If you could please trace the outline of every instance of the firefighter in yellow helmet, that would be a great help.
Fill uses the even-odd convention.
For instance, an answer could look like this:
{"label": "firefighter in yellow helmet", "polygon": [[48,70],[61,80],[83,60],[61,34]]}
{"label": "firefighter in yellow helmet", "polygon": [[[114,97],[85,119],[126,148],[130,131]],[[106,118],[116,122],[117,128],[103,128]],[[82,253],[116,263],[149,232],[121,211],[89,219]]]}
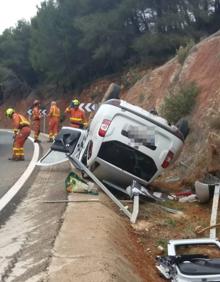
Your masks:
{"label": "firefighter in yellow helmet", "polygon": [[14,131],[13,153],[12,158],[10,158],[10,160],[19,161],[23,161],[24,159],[24,146],[26,139],[27,139],[31,132],[30,125],[29,121],[22,115],[16,112],[15,111],[13,108],[8,108],[5,113],[6,117],[10,118],[12,120]]}
{"label": "firefighter in yellow helmet", "polygon": [[78,128],[84,128],[87,124],[85,113],[84,111],[79,108],[80,102],[79,100],[75,98],[75,99],[72,100],[70,105],[66,108],[65,113],[67,113],[69,114],[69,118],[71,126],[71,127]]}

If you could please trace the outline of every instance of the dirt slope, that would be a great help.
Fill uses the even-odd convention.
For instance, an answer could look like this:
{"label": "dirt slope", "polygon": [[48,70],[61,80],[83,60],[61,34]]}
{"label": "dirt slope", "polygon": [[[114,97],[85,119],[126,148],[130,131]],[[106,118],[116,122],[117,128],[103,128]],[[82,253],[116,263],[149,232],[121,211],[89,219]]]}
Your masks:
{"label": "dirt slope", "polygon": [[[220,81],[219,77],[220,69],[220,31],[212,36],[204,40],[192,48],[183,65],[179,64],[176,57],[159,68],[147,72],[145,76],[132,87],[128,92],[123,95],[124,99],[130,102],[141,106],[146,109],[154,107],[159,110],[165,96],[176,87],[187,82],[195,82],[198,86],[200,90],[194,110],[188,118],[191,130],[189,135],[186,141],[184,150],[181,155],[179,162],[183,162],[190,168],[184,170],[186,175],[182,175],[192,182],[197,178],[202,178],[208,172],[218,174],[220,170],[220,88]],[[175,174],[181,172],[174,170]]]}

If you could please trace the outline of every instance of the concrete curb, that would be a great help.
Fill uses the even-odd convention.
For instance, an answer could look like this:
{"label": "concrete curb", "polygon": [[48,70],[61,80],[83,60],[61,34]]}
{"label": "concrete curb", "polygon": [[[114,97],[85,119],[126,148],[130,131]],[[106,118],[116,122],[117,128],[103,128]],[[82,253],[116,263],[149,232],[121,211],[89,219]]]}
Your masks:
{"label": "concrete curb", "polygon": [[[0,200],[0,212],[2,211],[11,200],[20,190],[26,182],[34,170],[36,163],[39,158],[39,152],[40,154],[39,146],[36,142],[35,144],[33,138],[29,137],[28,138],[33,142],[34,146],[34,151],[32,159],[29,164],[27,168],[21,176],[17,181]],[[11,133],[13,131],[8,130],[0,129],[0,131],[6,132],[10,132]]]}

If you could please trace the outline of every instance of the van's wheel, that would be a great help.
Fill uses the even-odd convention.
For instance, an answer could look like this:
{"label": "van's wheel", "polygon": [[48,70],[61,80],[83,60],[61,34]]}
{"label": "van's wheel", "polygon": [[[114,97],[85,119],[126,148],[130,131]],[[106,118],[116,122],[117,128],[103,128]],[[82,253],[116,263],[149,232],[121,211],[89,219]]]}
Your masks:
{"label": "van's wheel", "polygon": [[185,140],[189,133],[189,128],[188,121],[186,119],[182,118],[176,123],[175,127],[176,126],[178,128],[183,135],[184,139]]}
{"label": "van's wheel", "polygon": [[120,87],[119,85],[115,83],[111,83],[104,95],[103,99],[102,99],[101,103],[103,103],[108,100],[113,99],[119,99],[120,93],[121,88]]}
{"label": "van's wheel", "polygon": [[[81,160],[83,164],[87,167],[88,167],[87,162],[87,157],[88,145],[87,147],[84,154],[83,153],[82,159],[83,160]],[[81,175],[83,179],[90,179],[90,177],[83,171],[81,171]]]}

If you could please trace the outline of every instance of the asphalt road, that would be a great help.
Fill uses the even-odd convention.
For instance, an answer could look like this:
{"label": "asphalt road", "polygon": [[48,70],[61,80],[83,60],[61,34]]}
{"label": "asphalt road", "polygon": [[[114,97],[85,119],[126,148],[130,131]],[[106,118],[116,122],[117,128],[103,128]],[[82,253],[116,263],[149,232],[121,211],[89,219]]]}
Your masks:
{"label": "asphalt road", "polygon": [[6,132],[0,130],[0,197],[2,197],[19,178],[25,170],[29,164],[30,160],[32,159],[33,149],[33,143],[29,140],[26,141],[25,146],[25,161],[21,162],[17,162],[8,160],[9,156],[10,158],[12,154],[12,144],[13,140],[12,137],[12,133]]}
{"label": "asphalt road", "polygon": [[[57,166],[43,168],[37,167],[28,180],[16,196],[2,213],[0,217],[0,282],[27,282],[48,281],[47,277],[48,267],[52,257],[54,242],[63,220],[62,218],[66,205],[65,201],[67,196],[64,183],[67,176],[70,170],[69,164],[67,163]],[[0,153],[1,157],[0,168],[1,176],[11,174],[15,178],[15,171],[18,178],[19,174],[18,170],[24,170],[31,158],[31,154],[34,146],[29,142],[25,148],[27,152],[26,158],[27,162],[10,163],[7,159],[10,152],[10,147],[7,140],[11,141],[11,135],[3,135],[0,130],[0,147],[2,147]],[[42,154],[45,154],[51,145],[51,143],[47,143],[47,137],[39,136],[42,142],[40,146]],[[52,201],[61,200],[61,203],[46,203],[46,201]],[[3,165],[7,173],[2,171]],[[2,190],[6,186],[1,186]],[[10,179],[10,175],[6,178]]]}

